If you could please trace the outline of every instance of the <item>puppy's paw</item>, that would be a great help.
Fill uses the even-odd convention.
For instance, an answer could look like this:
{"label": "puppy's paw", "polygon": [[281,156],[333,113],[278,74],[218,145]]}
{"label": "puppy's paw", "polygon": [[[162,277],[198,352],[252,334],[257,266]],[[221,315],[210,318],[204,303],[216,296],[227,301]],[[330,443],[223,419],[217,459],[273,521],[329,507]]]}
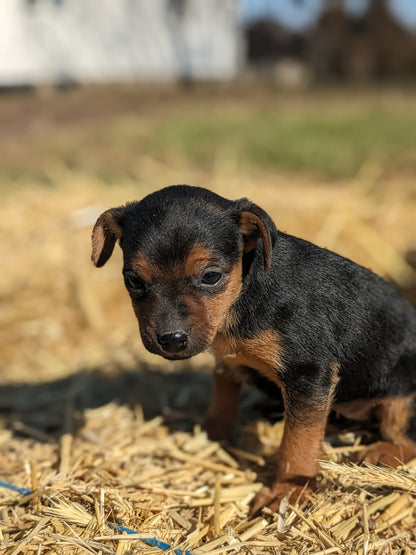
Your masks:
{"label": "puppy's paw", "polygon": [[416,446],[401,445],[397,445],[387,442],[380,441],[371,445],[360,453],[357,461],[359,464],[368,463],[377,466],[383,466],[393,468],[405,463],[416,457]]}
{"label": "puppy's paw", "polygon": [[[308,480],[307,478],[300,480],[275,483],[271,488],[263,487],[255,497],[252,503],[250,514],[252,516],[259,514],[262,508],[266,507],[275,512],[278,512],[281,503],[284,499],[293,504],[294,502],[302,503],[306,500],[307,496],[311,493],[315,485],[315,480],[312,478]],[[303,480],[303,485],[298,482]]]}

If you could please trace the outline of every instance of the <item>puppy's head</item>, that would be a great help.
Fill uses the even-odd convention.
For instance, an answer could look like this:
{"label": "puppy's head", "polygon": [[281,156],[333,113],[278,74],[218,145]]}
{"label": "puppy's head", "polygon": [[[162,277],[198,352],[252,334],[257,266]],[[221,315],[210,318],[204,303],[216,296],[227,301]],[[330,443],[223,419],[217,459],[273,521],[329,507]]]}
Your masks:
{"label": "puppy's head", "polygon": [[108,210],[99,217],[93,229],[92,242],[92,261],[100,268],[111,256],[115,243],[119,240],[124,260],[123,275],[139,324],[142,340],[148,350],[169,359],[186,359],[209,348],[217,332],[223,329],[243,286],[243,276],[254,259],[256,251],[260,252],[265,271],[269,267],[273,245],[276,239],[276,229],[270,218],[262,209],[245,199],[229,201],[205,189],[186,186],[172,186],[153,193],[141,201]]}

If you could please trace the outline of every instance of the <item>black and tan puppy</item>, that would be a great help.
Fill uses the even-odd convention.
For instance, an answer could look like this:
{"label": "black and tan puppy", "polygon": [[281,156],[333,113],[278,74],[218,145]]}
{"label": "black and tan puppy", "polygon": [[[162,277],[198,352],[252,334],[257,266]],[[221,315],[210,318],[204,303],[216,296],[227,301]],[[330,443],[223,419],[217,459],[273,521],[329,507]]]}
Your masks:
{"label": "black and tan puppy", "polygon": [[370,447],[362,458],[371,462],[393,463],[416,456],[416,447],[406,435],[416,391],[416,311],[383,280],[368,270],[334,253],[277,230],[269,216],[259,207],[246,199],[229,201],[205,189],[179,185],[160,190],[139,201],[108,210],[100,216],[94,228],[92,261],[99,267],[106,263],[118,239],[124,254],[124,279],[139,323],[142,340],[148,350],[169,359],[182,360],[211,348],[216,360],[213,396],[205,420],[205,427],[212,438],[221,438],[229,434],[235,422],[241,381],[253,371],[280,387],[285,407],[285,431],[277,457],[277,477],[271,488],[264,488],[254,501],[254,511],[266,505],[276,509],[282,497],[292,491],[295,498],[306,485],[313,486],[328,413],[333,408],[347,416],[361,420],[378,417],[383,441]]}

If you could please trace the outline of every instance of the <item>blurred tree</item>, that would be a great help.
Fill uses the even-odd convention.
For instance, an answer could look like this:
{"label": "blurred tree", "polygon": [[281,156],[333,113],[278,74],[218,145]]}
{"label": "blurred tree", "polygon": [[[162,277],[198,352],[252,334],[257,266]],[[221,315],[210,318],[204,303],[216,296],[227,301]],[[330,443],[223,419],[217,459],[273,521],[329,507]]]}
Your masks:
{"label": "blurred tree", "polygon": [[[343,78],[356,80],[375,79],[394,77],[414,77],[416,73],[416,34],[399,23],[399,19],[393,16],[392,8],[396,3],[392,0],[325,0],[320,4],[314,3],[315,12],[312,8],[312,0],[292,0],[286,3],[285,16],[277,11],[281,2],[267,2],[263,11],[253,12],[254,18],[248,24],[246,30],[248,62],[253,65],[268,66],[274,71],[273,66],[288,58],[298,60],[311,69],[317,79]],[[287,18],[295,14],[295,7],[315,16],[313,25],[296,26],[287,24]],[[292,12],[287,8],[292,4]]]}
{"label": "blurred tree", "polygon": [[388,3],[384,0],[377,0],[370,3],[368,10],[360,16],[348,15],[341,6],[329,9],[324,12],[309,39],[308,49],[311,53],[311,62],[318,77],[324,78],[332,76],[356,79],[383,78],[403,76],[411,77],[415,75],[416,65],[416,36],[401,26],[392,16]]}

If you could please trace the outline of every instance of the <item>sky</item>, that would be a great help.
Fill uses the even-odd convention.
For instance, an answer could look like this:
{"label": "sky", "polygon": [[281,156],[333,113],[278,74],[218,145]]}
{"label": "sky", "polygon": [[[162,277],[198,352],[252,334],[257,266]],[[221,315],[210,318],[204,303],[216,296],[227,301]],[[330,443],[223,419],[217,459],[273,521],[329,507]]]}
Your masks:
{"label": "sky", "polygon": [[[242,13],[245,21],[251,21],[265,16],[274,17],[284,25],[295,31],[300,31],[314,24],[324,4],[324,0],[241,0],[242,4]],[[412,31],[416,32],[416,0],[387,0],[387,3],[390,8],[393,15],[402,25]],[[364,14],[372,0],[344,0],[345,8],[350,14],[358,16]]]}

